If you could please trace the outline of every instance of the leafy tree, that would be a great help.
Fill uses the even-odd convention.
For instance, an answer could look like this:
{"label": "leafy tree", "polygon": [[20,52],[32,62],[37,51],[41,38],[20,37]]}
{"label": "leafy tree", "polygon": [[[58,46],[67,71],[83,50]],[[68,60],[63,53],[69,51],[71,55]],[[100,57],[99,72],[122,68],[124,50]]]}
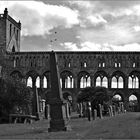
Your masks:
{"label": "leafy tree", "polygon": [[6,118],[11,113],[18,113],[27,114],[31,114],[32,110],[31,111],[32,100],[33,92],[31,88],[30,87],[26,87],[26,85],[19,81],[18,81],[11,79],[2,79],[1,77],[0,82],[0,116],[2,116]]}
{"label": "leafy tree", "polygon": [[93,105],[95,106],[99,104],[103,104],[104,102],[108,102],[109,100],[109,95],[107,89],[104,87],[87,87],[83,89],[82,89],[80,93],[79,93],[77,98],[77,102],[85,102],[90,101],[92,104]]}

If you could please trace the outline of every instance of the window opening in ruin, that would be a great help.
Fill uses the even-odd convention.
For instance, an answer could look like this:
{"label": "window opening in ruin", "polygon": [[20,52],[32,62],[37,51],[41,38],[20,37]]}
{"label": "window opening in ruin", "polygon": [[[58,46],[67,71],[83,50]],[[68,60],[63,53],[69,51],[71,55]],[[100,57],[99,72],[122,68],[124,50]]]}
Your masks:
{"label": "window opening in ruin", "polygon": [[133,68],[137,66],[135,65],[137,64],[133,63]]}
{"label": "window opening in ruin", "polygon": [[87,67],[87,63],[85,61],[84,63],[84,67],[86,68]]}
{"label": "window opening in ruin", "polygon": [[47,80],[46,76],[44,76],[43,81],[43,88],[47,88]]}
{"label": "window opening in ruin", "polygon": [[103,67],[105,67],[105,63],[103,61],[102,66]]}
{"label": "window opening in ruin", "polygon": [[15,52],[15,46],[12,47],[12,52]]}
{"label": "window opening in ruin", "polygon": [[68,66],[69,67],[71,67],[71,63],[69,61]]}
{"label": "window opening in ruin", "polygon": [[117,67],[117,63],[115,61],[115,67]]}
{"label": "window opening in ruin", "polygon": [[32,87],[33,83],[32,80],[33,79],[29,76],[27,80],[27,86]]}
{"label": "window opening in ruin", "polygon": [[39,88],[40,88],[40,79],[39,75],[36,79],[36,87]]}

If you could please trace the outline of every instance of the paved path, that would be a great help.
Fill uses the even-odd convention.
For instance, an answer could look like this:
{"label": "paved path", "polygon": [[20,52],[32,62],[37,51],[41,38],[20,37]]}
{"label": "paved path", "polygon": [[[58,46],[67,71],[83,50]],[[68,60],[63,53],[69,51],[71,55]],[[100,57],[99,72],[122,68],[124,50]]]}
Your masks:
{"label": "paved path", "polygon": [[100,139],[104,138],[109,139],[120,139],[124,138],[129,139],[140,139],[140,113],[128,113],[124,114],[121,114],[114,117],[109,118],[109,117],[102,119],[98,119],[94,121],[89,122],[86,118],[83,118],[73,117],[68,125],[71,126],[71,130],[64,132],[54,132],[48,133],[47,130],[48,126],[49,128],[48,121],[46,121],[46,120],[33,123],[34,124],[1,124],[0,127],[0,139],[8,138],[9,139],[25,139],[23,138],[29,139],[33,139],[37,138],[44,139]]}

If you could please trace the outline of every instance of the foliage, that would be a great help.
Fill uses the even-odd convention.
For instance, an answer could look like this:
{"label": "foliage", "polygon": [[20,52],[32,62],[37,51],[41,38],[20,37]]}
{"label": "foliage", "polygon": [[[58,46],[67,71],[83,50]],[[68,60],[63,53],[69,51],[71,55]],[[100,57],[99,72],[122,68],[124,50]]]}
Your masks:
{"label": "foliage", "polygon": [[77,102],[85,102],[89,101],[92,102],[92,105],[104,104],[102,103],[107,102],[109,101],[109,97],[107,89],[104,87],[85,87],[87,88],[82,89],[80,93],[79,93],[77,98]]}
{"label": "foliage", "polygon": [[33,93],[30,87],[26,87],[26,85],[19,81],[18,81],[11,79],[2,79],[1,77],[0,82],[0,116],[7,116],[11,113],[16,113],[29,114],[31,113],[31,109],[32,99]]}

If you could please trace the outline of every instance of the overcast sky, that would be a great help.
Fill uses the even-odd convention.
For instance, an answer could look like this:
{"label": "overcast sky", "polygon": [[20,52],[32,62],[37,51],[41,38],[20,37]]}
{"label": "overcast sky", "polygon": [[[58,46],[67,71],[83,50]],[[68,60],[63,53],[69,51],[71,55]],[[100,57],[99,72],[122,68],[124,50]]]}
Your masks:
{"label": "overcast sky", "polygon": [[22,25],[21,38],[21,51],[47,51],[54,50],[65,51],[63,50],[72,51],[140,51],[140,2],[138,1],[103,1],[57,1],[54,0],[50,1],[0,1],[0,13],[3,13],[5,7],[7,7],[10,15],[17,21],[21,21]]}

